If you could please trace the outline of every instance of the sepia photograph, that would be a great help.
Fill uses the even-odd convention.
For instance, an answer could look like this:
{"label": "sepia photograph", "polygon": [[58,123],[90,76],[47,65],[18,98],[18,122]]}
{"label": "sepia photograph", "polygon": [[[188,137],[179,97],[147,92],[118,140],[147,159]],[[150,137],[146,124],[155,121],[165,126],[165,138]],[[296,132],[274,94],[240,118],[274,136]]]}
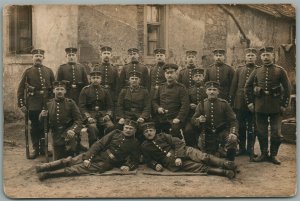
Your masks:
{"label": "sepia photograph", "polygon": [[3,52],[3,144],[2,159],[3,193],[9,199],[79,198],[245,198],[294,197],[297,193],[296,140],[296,6],[291,4],[90,4],[67,5],[43,4],[21,5],[4,5],[3,12],[2,48]]}

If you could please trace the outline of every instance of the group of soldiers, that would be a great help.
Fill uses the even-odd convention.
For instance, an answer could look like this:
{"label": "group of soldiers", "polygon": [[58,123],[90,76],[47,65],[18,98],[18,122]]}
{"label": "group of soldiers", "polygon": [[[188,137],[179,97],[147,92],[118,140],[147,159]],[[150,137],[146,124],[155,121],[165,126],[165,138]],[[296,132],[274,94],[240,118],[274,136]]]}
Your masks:
{"label": "group of soldiers", "polygon": [[[197,52],[193,50],[186,51],[186,60],[187,66],[178,72],[179,65],[166,62],[166,50],[161,48],[154,50],[156,64],[149,70],[140,61],[139,49],[135,48],[128,49],[128,54],[131,60],[119,73],[111,62],[113,48],[105,46],[101,48],[101,63],[95,65],[88,78],[85,67],[77,62],[77,47],[65,48],[67,63],[59,66],[56,79],[51,69],[43,65],[45,51],[40,49],[32,50],[33,66],[25,70],[18,88],[18,106],[28,117],[31,123],[31,137],[33,150],[28,158],[34,159],[39,155],[48,154],[47,145],[44,134],[51,130],[54,161],[37,166],[40,181],[51,177],[75,175],[106,171],[119,166],[122,172],[135,169],[142,160],[156,171],[161,171],[165,168],[174,171],[202,172],[234,178],[238,171],[234,162],[236,155],[249,155],[251,161],[258,162],[269,161],[275,164],[281,163],[276,157],[282,140],[281,129],[282,114],[288,106],[290,94],[290,86],[286,71],[274,63],[274,47],[263,47],[258,51],[253,48],[245,48],[245,64],[235,70],[225,63],[226,52],[222,49],[215,49],[213,53],[215,62],[205,70],[195,65]],[[82,146],[80,133],[83,127],[87,128],[89,149]],[[254,144],[257,135],[262,155],[258,156],[254,153]],[[259,52],[262,62],[262,66],[255,65]],[[271,129],[270,146],[269,150],[268,129],[269,124]]]}

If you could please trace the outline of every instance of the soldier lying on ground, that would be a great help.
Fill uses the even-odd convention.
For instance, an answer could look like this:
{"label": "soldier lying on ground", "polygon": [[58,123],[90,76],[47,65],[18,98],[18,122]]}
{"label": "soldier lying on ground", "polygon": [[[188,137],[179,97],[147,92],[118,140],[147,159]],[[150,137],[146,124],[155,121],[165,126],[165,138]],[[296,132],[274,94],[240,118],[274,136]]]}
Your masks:
{"label": "soldier lying on ground", "polygon": [[215,175],[224,176],[230,179],[235,178],[235,171],[237,167],[233,161],[228,161],[221,159],[209,154],[204,153],[199,150],[192,147],[186,146],[184,142],[178,138],[165,133],[156,134],[155,126],[153,122],[149,122],[142,125],[144,133],[146,139],[141,146],[142,152],[144,156],[145,160],[149,167],[150,167],[156,171],[163,171],[163,167],[173,172],[181,171],[185,171],[197,173],[205,173]]}
{"label": "soldier lying on ground", "polygon": [[95,143],[93,145],[88,151],[82,154],[75,157],[70,157],[36,166],[36,170],[41,181],[50,178],[68,176],[73,176],[86,174],[93,173],[102,173],[112,169],[119,166],[121,171],[130,171],[136,169],[138,165],[140,156],[140,146],[134,135],[135,135],[137,126],[137,122],[128,120],[126,120],[124,126],[123,131],[115,130],[106,135]]}

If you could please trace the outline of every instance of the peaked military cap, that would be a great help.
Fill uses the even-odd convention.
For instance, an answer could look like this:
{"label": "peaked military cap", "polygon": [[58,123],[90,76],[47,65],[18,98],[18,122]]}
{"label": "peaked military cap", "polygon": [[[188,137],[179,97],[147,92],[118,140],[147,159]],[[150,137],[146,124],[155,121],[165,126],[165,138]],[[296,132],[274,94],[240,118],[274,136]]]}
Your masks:
{"label": "peaked military cap", "polygon": [[223,49],[215,49],[211,52],[213,52],[213,54],[225,54],[226,51]]}
{"label": "peaked military cap", "polygon": [[65,48],[65,51],[67,54],[72,53],[77,53],[77,48],[71,47],[67,47],[69,48]]}
{"label": "peaked military cap", "polygon": [[166,54],[166,50],[162,48],[158,48],[154,50],[154,54]]}
{"label": "peaked military cap", "polygon": [[142,123],[141,127],[143,131],[143,132],[148,129],[155,129],[155,123],[153,122],[148,122],[143,124]]}
{"label": "peaked military cap", "polygon": [[208,88],[212,87],[217,88],[219,89],[220,87],[220,83],[215,81],[209,81],[205,83],[205,87]]}
{"label": "peaked military cap", "polygon": [[197,51],[193,50],[190,50],[186,51],[186,56],[192,55],[196,56],[197,55]]}
{"label": "peaked military cap", "polygon": [[139,53],[139,49],[135,48],[129,48],[128,51],[128,53],[135,53],[133,52]]}
{"label": "peaked military cap", "polygon": [[262,47],[260,50],[261,53],[273,53],[274,49],[272,46],[265,46],[267,47]]}
{"label": "peaked military cap", "polygon": [[35,54],[40,54],[44,55],[45,51],[41,49],[34,49],[30,52],[34,55]]}
{"label": "peaked military cap", "polygon": [[142,76],[141,72],[137,71],[130,71],[129,73],[129,77],[136,77],[141,78],[141,74]]}
{"label": "peaked military cap", "polygon": [[246,48],[245,50],[245,54],[252,53],[257,54],[257,50],[254,48]]}
{"label": "peaked military cap", "polygon": [[65,80],[61,80],[63,81],[55,81],[53,82],[53,86],[54,88],[58,87],[62,87],[67,88],[67,87],[69,83],[69,81]]}
{"label": "peaked military cap", "polygon": [[178,69],[178,65],[176,64],[168,63],[163,66],[163,70],[172,69],[174,69],[176,71]]}
{"label": "peaked military cap", "polygon": [[192,72],[192,75],[200,74],[204,74],[204,69],[202,68],[193,68],[191,74]]}
{"label": "peaked military cap", "polygon": [[90,76],[101,76],[102,74],[102,73],[99,67],[97,66],[96,65],[90,73]]}
{"label": "peaked military cap", "polygon": [[101,52],[107,51],[111,52],[112,50],[112,48],[108,46],[105,46],[101,47]]}
{"label": "peaked military cap", "polygon": [[125,120],[124,125],[133,126],[131,127],[137,128],[138,124],[137,122],[132,120],[126,119]]}

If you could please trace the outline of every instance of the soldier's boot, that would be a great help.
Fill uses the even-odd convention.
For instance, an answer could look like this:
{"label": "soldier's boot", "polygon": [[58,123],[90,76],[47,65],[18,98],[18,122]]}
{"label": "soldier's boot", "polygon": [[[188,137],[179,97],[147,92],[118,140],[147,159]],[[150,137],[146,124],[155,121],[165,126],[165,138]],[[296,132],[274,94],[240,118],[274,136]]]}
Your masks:
{"label": "soldier's boot", "polygon": [[237,168],[237,166],[234,161],[230,161],[223,159],[217,157],[209,154],[208,155],[207,165],[223,168],[229,170],[236,170]]}
{"label": "soldier's boot", "polygon": [[49,178],[55,178],[60,177],[67,176],[66,171],[65,173],[65,169],[57,169],[59,170],[44,172],[42,172],[38,174],[38,177],[40,181],[43,181]]}
{"label": "soldier's boot", "polygon": [[248,132],[247,147],[247,151],[249,155],[249,161],[252,162],[253,162],[255,157],[257,157],[257,156],[254,151],[255,138],[256,138],[253,132],[251,131]]}
{"label": "soldier's boot", "polygon": [[72,158],[73,157],[66,157],[68,158],[57,160],[52,162],[46,163],[39,165],[36,166],[36,171],[37,173],[42,172],[56,170],[67,166],[70,162]]}
{"label": "soldier's boot", "polygon": [[270,152],[270,162],[274,163],[272,164],[280,165],[281,163],[281,161],[276,157],[278,153],[279,148],[281,143],[280,141],[271,141]]}
{"label": "soldier's boot", "polygon": [[269,158],[268,153],[268,138],[264,138],[258,137],[261,153],[261,155],[253,159],[253,162],[261,162],[268,161]]}
{"label": "soldier's boot", "polygon": [[213,175],[223,176],[229,178],[227,179],[231,179],[235,178],[235,172],[232,170],[227,170],[219,168],[208,168],[207,173]]}
{"label": "soldier's boot", "polygon": [[239,149],[237,153],[238,157],[240,155],[245,155],[247,154],[246,147],[246,130],[244,127],[239,133]]}
{"label": "soldier's boot", "polygon": [[37,142],[38,143],[34,143],[33,146],[33,150],[30,154],[28,159],[33,159],[37,158],[37,157],[39,154],[39,143]]}
{"label": "soldier's boot", "polygon": [[235,159],[236,153],[236,149],[228,149],[226,155],[226,156],[229,161],[234,161]]}

